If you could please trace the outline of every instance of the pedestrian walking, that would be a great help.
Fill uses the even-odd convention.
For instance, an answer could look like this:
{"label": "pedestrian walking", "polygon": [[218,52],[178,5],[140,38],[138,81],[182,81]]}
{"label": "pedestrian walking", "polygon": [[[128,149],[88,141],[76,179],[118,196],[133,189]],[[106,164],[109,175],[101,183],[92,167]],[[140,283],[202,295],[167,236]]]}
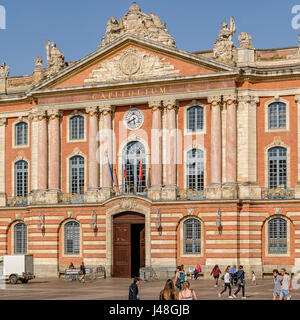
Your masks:
{"label": "pedestrian walking", "polygon": [[280,298],[281,281],[281,276],[279,275],[279,271],[276,269],[273,270],[274,281],[273,298],[273,300],[276,300]]}
{"label": "pedestrian walking", "polygon": [[164,289],[160,292],[159,300],[177,300],[177,296],[176,289],[174,285],[174,282],[170,279],[169,278],[166,282]]}
{"label": "pedestrian walking", "polygon": [[246,285],[245,278],[245,273],[243,269],[243,266],[239,266],[239,271],[238,271],[236,276],[237,280],[237,289],[233,295],[234,298],[237,298],[237,295],[242,288],[242,299],[246,299],[245,292],[245,283]]}
{"label": "pedestrian walking", "polygon": [[210,274],[212,275],[215,281],[215,287],[216,287],[220,286],[218,285],[219,277],[221,273],[221,271],[219,267],[217,266],[219,265],[215,265]]}
{"label": "pedestrian walking", "polygon": [[181,285],[184,280],[185,282],[185,276],[183,271],[182,266],[177,266],[176,274],[175,275],[174,284],[178,293],[181,289]]}
{"label": "pedestrian walking", "polygon": [[233,288],[234,284],[236,285],[237,281],[236,280],[236,270],[237,272],[236,267],[236,265],[235,265],[231,266],[231,267],[229,272],[231,277],[231,284]]}
{"label": "pedestrian walking", "polygon": [[256,285],[256,276],[254,271],[252,271],[252,284],[255,285]]}
{"label": "pedestrian walking", "polygon": [[194,290],[190,289],[190,285],[189,281],[184,281],[182,285],[182,289],[179,294],[179,300],[197,300],[197,296]]}
{"label": "pedestrian walking", "polygon": [[218,295],[220,298],[222,294],[226,291],[227,291],[227,287],[229,290],[229,294],[228,298],[231,299],[233,298],[231,294],[231,277],[229,272],[230,270],[230,266],[228,266],[225,271],[224,274],[224,288]]}
{"label": "pedestrian walking", "polygon": [[288,274],[287,273],[285,268],[282,268],[281,271],[281,285],[280,296],[280,300],[284,300],[285,297],[288,301],[289,300],[291,299],[290,294],[291,280]]}
{"label": "pedestrian walking", "polygon": [[82,261],[82,264],[80,266],[80,273],[81,277],[80,277],[79,281],[83,283],[85,282],[86,269],[84,263],[84,261]]}
{"label": "pedestrian walking", "polygon": [[135,277],[133,280],[133,283],[130,285],[129,290],[128,300],[140,300],[139,297],[139,291],[138,287],[140,284],[140,279],[139,277]]}

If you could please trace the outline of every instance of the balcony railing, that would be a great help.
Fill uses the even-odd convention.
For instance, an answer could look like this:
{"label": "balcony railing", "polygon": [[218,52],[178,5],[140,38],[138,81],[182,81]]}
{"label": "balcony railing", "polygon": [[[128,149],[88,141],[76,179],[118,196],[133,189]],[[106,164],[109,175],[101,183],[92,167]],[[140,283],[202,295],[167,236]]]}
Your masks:
{"label": "balcony railing", "polygon": [[24,207],[28,205],[28,198],[26,197],[11,197],[7,198],[7,206],[10,207]]}
{"label": "balcony railing", "polygon": [[84,194],[61,194],[59,198],[59,203],[74,204],[80,204],[84,203]]}
{"label": "balcony railing", "polygon": [[265,200],[272,200],[291,199],[295,199],[295,192],[293,189],[279,188],[273,188],[271,189],[263,189],[262,192],[262,199]]}
{"label": "balcony railing", "polygon": [[130,187],[130,188],[127,186],[122,186],[118,187],[115,187],[112,191],[112,196],[126,195],[130,195],[147,196],[148,188],[144,187]]}
{"label": "balcony railing", "polygon": [[187,189],[183,189],[178,191],[178,196],[179,200],[205,200],[205,191],[203,190],[197,190]]}

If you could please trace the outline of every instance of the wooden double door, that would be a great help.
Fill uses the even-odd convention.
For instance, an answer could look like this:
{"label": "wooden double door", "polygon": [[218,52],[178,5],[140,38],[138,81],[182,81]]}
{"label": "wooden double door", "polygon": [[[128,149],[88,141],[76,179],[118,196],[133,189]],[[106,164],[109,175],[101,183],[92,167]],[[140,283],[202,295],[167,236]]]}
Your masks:
{"label": "wooden double door", "polygon": [[126,278],[139,276],[139,269],[145,266],[145,219],[143,215],[129,212],[115,216],[113,222],[113,276],[115,277]]}

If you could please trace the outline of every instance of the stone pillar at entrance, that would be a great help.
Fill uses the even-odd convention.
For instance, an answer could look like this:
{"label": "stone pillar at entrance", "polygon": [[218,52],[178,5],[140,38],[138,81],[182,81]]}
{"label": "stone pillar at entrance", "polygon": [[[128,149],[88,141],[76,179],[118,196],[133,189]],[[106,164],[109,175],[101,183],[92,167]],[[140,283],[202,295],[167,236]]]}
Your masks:
{"label": "stone pillar at entrance", "polygon": [[207,190],[207,198],[212,199],[222,199],[222,188],[221,190],[222,182],[222,142],[221,119],[221,96],[215,96],[210,98],[209,96],[208,101],[211,105],[211,186]]}
{"label": "stone pillar at entrance", "polygon": [[152,110],[152,121],[151,144],[152,148],[151,157],[151,187],[148,193],[149,198],[156,200],[161,200],[162,178],[162,124],[161,99],[158,99],[149,101],[149,106]]}
{"label": "stone pillar at entrance", "polygon": [[49,191],[47,195],[47,202],[53,204],[58,203],[59,199],[60,191],[60,123],[61,113],[58,109],[48,110],[49,122],[49,175],[48,179]]}
{"label": "stone pillar at entrance", "polygon": [[170,99],[166,100],[163,100],[163,105],[165,109],[166,115],[166,127],[164,130],[163,136],[165,148],[166,148],[164,162],[166,170],[166,185],[163,189],[162,194],[162,198],[166,200],[176,200],[177,196],[177,131],[176,133],[177,125],[177,104],[176,99]]}
{"label": "stone pillar at entrance", "polygon": [[99,106],[100,119],[102,126],[100,132],[100,151],[101,173],[101,182],[100,197],[102,201],[110,198],[113,185],[110,171],[108,163],[108,158],[111,165],[113,171],[113,129],[112,120],[114,109],[115,108],[108,104],[104,104]]}
{"label": "stone pillar at entrance", "polygon": [[237,199],[237,107],[236,96],[232,95],[233,96],[227,96],[223,98],[227,106],[226,122],[226,182],[223,188],[223,198],[230,199]]}
{"label": "stone pillar at entrance", "polygon": [[89,168],[88,185],[88,190],[85,196],[85,201],[92,203],[98,202],[99,175],[99,157],[97,157],[98,149],[98,107],[89,107],[85,109],[89,116],[89,153],[88,164]]}
{"label": "stone pillar at entrance", "polygon": [[4,153],[5,148],[6,138],[5,140],[7,119],[5,118],[0,118],[0,150],[3,150],[0,154],[0,206],[6,207],[6,197],[5,178],[5,151]]}

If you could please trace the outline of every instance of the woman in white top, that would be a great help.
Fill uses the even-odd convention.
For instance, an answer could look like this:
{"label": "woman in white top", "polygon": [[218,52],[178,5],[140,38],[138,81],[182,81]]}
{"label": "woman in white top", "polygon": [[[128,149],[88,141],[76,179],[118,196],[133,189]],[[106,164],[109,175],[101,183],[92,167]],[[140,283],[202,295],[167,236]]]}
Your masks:
{"label": "woman in white top", "polygon": [[228,266],[225,271],[224,274],[224,288],[218,295],[220,298],[221,296],[227,289],[228,287],[229,291],[229,296],[228,298],[232,299],[233,297],[231,295],[231,282],[230,284],[231,277],[229,273],[230,269],[230,266]]}
{"label": "woman in white top", "polygon": [[182,289],[179,294],[179,300],[197,300],[197,297],[195,291],[190,289],[190,285],[189,281],[184,281],[182,284]]}
{"label": "woman in white top", "polygon": [[255,285],[256,285],[256,277],[254,271],[252,271],[252,284]]}

